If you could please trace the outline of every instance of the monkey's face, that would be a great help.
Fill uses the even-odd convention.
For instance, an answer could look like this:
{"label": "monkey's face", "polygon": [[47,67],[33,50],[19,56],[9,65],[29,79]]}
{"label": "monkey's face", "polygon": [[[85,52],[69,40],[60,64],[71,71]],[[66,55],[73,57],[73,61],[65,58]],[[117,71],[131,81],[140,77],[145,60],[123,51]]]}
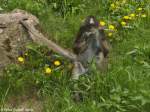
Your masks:
{"label": "monkey's face", "polygon": [[85,20],[83,25],[87,26],[98,27],[99,26],[98,22],[94,16],[88,16]]}
{"label": "monkey's face", "polygon": [[94,16],[89,16],[85,19],[84,23],[80,28],[75,41],[74,47],[74,51],[76,54],[80,54],[80,53],[85,51],[91,44],[96,38],[97,33],[95,32],[98,32],[98,28],[99,26],[98,22]]}

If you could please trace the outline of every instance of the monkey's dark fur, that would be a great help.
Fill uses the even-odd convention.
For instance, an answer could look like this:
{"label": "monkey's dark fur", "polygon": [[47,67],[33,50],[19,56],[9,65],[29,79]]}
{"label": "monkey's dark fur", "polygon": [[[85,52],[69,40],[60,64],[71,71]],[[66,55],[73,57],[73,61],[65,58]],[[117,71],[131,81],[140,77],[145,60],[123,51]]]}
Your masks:
{"label": "monkey's dark fur", "polygon": [[74,48],[73,46],[74,53],[78,55],[78,59],[84,66],[88,65],[95,57],[96,61],[97,67],[103,68],[104,65],[105,67],[104,63],[103,63],[108,56],[109,50],[108,42],[107,42],[104,31],[104,28],[100,27],[98,23],[98,22],[94,16],[88,16],[85,21],[83,25],[80,28],[78,32],[74,43]]}

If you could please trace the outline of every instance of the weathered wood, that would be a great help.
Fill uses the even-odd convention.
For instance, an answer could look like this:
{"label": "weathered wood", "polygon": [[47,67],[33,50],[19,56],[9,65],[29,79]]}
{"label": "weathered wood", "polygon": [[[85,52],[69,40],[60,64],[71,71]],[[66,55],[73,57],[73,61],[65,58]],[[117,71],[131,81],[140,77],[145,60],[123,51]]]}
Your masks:
{"label": "weathered wood", "polygon": [[56,52],[57,53],[58,53],[66,57],[67,58],[68,58],[73,61],[75,61],[77,56],[71,52],[66,50],[66,49],[63,48],[58,45],[50,40],[49,40],[41,33],[37,30],[35,28],[33,25],[33,24],[30,23],[30,19],[29,21],[27,20],[22,20],[21,22],[24,27],[25,27],[30,35],[30,36],[34,42],[35,42],[41,45],[45,45],[49,48]]}
{"label": "weathered wood", "polygon": [[4,26],[5,24],[5,28],[6,27],[8,23],[16,23],[16,24],[20,22],[20,21],[24,19],[28,19],[28,20],[32,21],[32,24],[35,25],[39,24],[39,21],[36,17],[29,13],[23,10],[17,9],[13,10],[12,12],[8,13],[0,14],[0,26],[3,25]]}

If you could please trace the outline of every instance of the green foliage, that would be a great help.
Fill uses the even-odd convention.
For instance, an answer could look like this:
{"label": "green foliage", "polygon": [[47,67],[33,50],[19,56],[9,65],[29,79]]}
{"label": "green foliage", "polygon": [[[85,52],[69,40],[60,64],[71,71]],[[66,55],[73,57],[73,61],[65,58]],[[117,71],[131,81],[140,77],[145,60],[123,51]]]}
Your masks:
{"label": "green foliage", "polygon": [[85,6],[85,4],[86,0],[47,0],[48,4],[50,4],[51,5],[53,10],[60,13],[63,17],[64,17],[71,14],[73,15],[76,14],[83,13]]}
{"label": "green foliage", "polygon": [[[90,73],[81,77],[79,81],[72,81],[70,78],[70,73],[71,67],[70,62],[66,60],[62,57],[43,46],[39,46],[35,44],[29,44],[26,51],[22,51],[23,53],[23,58],[25,58],[25,62],[11,65],[6,68],[2,76],[0,74],[0,106],[7,104],[8,99],[14,96],[24,96],[36,95],[43,103],[43,112],[115,112],[149,112],[150,108],[150,42],[150,38],[149,40],[150,30],[149,22],[150,18],[149,9],[147,4],[148,0],[124,0],[128,3],[123,4],[123,0],[86,0],[88,1],[80,0],[10,0],[0,0],[0,7],[5,11],[12,10],[15,8],[21,8],[35,14],[39,17],[42,27],[46,34],[51,37],[51,39],[59,43],[66,48],[70,47],[71,48],[74,37],[79,27],[81,22],[86,16],[91,14],[96,16],[100,20],[105,21],[107,28],[112,23],[118,31],[114,31],[113,37],[110,37],[112,48],[109,58],[109,70],[105,73],[98,72],[93,68]],[[132,12],[139,15],[136,19],[129,21],[125,21],[133,28],[126,28],[119,25],[123,17],[124,16],[129,16]],[[81,92],[83,99],[83,101],[75,103],[72,97],[74,91]],[[52,63],[57,59],[62,62],[62,66],[57,67]],[[45,74],[45,67],[49,66],[52,70],[52,74]],[[110,6],[113,2],[116,8],[114,9]],[[140,12],[136,11],[140,7],[144,9]],[[143,13],[147,16],[144,18],[140,17]],[[24,56],[27,51],[28,55],[29,56]],[[50,55],[46,55],[50,53]]]}
{"label": "green foliage", "polygon": [[46,2],[43,0],[0,0],[1,4],[0,5],[3,9],[7,10],[11,10],[17,8],[26,10],[31,12],[36,15],[42,15],[40,14],[45,13],[45,10],[44,10],[46,7]]}

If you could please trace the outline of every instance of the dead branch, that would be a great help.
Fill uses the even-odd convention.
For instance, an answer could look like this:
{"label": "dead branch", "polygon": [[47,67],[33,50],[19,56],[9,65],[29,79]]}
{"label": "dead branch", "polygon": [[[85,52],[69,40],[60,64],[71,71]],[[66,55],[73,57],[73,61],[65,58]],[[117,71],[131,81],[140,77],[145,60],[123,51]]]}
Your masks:
{"label": "dead branch", "polygon": [[58,45],[50,40],[49,40],[45,37],[44,36],[44,35],[34,28],[36,27],[32,26],[34,25],[29,23],[31,22],[27,20],[22,20],[21,23],[28,31],[28,32],[30,35],[30,36],[34,42],[35,42],[41,45],[45,45],[49,48],[55,51],[55,52],[60,54],[68,58],[73,61],[77,59],[76,58],[77,56],[71,52],[66,50],[66,49],[63,48]]}

